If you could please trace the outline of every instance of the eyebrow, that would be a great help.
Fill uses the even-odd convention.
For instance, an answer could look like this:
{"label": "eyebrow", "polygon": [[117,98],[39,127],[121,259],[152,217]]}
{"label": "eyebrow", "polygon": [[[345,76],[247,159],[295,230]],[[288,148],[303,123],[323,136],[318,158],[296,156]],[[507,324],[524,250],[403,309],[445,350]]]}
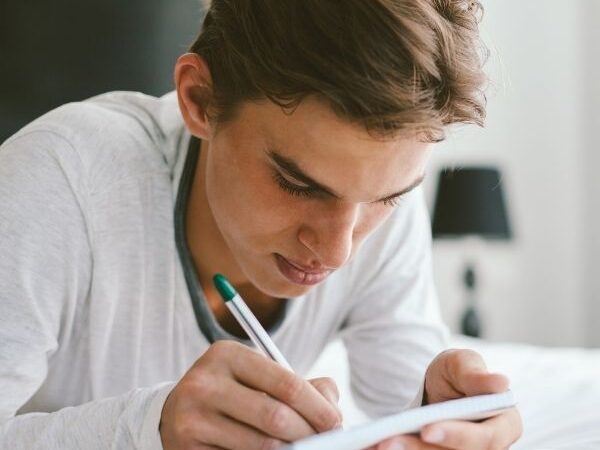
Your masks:
{"label": "eyebrow", "polygon": [[[301,170],[297,163],[291,159],[281,154],[274,150],[269,150],[267,153],[272,162],[276,164],[280,170],[284,171],[288,175],[305,184],[316,191],[321,193],[338,199],[342,198],[340,195],[336,194],[334,190],[315,180]],[[383,197],[377,200],[372,203],[388,201],[408,193],[420,185],[423,181],[426,174],[422,174],[408,186],[400,191]]]}

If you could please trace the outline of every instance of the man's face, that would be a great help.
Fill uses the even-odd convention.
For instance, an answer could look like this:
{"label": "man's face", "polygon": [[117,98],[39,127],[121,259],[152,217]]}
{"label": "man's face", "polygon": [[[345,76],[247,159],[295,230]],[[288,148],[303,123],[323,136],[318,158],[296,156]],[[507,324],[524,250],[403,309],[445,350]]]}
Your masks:
{"label": "man's face", "polygon": [[339,118],[324,103],[308,98],[292,113],[284,113],[280,107],[268,101],[244,104],[235,119],[220,129],[204,147],[206,195],[210,211],[242,277],[238,282],[249,282],[265,294],[276,297],[292,297],[301,295],[351,259],[363,240],[392,213],[394,200],[387,197],[413,187],[423,176],[430,145],[411,139],[379,140],[373,137],[362,127]]}

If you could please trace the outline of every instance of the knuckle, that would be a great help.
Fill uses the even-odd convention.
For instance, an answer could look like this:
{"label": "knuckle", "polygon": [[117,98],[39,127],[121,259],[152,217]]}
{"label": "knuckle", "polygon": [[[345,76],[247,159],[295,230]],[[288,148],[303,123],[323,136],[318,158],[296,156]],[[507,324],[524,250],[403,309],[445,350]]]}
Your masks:
{"label": "knuckle", "polygon": [[427,371],[429,375],[429,370],[433,366],[444,374],[453,374],[462,373],[467,368],[475,366],[485,367],[485,363],[482,356],[477,352],[471,349],[450,349],[443,352],[437,356],[432,364]]}
{"label": "knuckle", "polygon": [[265,425],[266,429],[271,433],[278,435],[287,430],[288,426],[289,415],[287,407],[283,404],[274,402],[266,416]]}
{"label": "knuckle", "polygon": [[220,393],[221,385],[214,375],[207,370],[195,370],[187,374],[177,385],[173,391],[174,410],[180,414],[196,413],[209,406],[219,399]]}
{"label": "knuckle", "polygon": [[209,370],[197,370],[192,377],[186,384],[186,391],[183,392],[189,395],[189,398],[208,398],[214,395],[218,385],[215,381],[215,378]]}
{"label": "knuckle", "polygon": [[225,357],[229,356],[237,351],[238,347],[237,343],[232,341],[226,340],[219,340],[212,344],[207,352],[210,352],[211,355],[217,355],[220,357]]}
{"label": "knuckle", "polygon": [[445,358],[451,358],[455,357],[457,353],[462,351],[464,349],[452,348],[448,348],[437,354],[437,356],[433,360],[437,360]]}
{"label": "knuckle", "polygon": [[457,355],[463,355],[468,356],[473,358],[482,359],[482,357],[480,353],[472,349],[459,349],[455,351]]}
{"label": "knuckle", "polygon": [[446,361],[447,364],[460,364],[466,361],[483,361],[483,359],[479,353],[474,350],[470,349],[453,349],[453,351],[449,352]]}
{"label": "knuckle", "polygon": [[428,366],[426,370],[426,377],[435,369],[440,369],[444,371],[448,371],[449,366],[452,364],[452,360],[455,358],[455,354],[460,350],[454,348],[450,348],[442,351],[436,355]]}
{"label": "knuckle", "polygon": [[280,394],[281,399],[285,402],[289,404],[293,404],[297,402],[301,397],[303,393],[304,389],[304,385],[305,381],[292,373],[286,371],[282,375],[279,388]]}
{"label": "knuckle", "polygon": [[172,398],[170,399],[174,406],[173,411],[177,413],[182,413],[188,410],[190,404],[189,400],[194,398],[196,394],[191,383],[189,382],[189,378],[184,378],[178,383],[174,389],[171,394]]}
{"label": "knuckle", "polygon": [[189,437],[193,436],[195,428],[195,422],[190,415],[186,414],[182,414],[178,416],[174,422],[173,426],[173,430],[175,434],[179,440],[184,441]]}

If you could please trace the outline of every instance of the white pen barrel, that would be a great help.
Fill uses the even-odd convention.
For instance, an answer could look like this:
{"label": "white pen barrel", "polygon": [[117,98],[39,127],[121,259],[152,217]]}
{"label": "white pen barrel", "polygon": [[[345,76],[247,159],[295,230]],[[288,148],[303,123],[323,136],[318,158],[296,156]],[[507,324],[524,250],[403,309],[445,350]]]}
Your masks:
{"label": "white pen barrel", "polygon": [[240,295],[236,295],[234,298],[227,302],[227,306],[256,346],[281,365],[291,371],[293,371],[292,367],[287,361],[283,355],[275,345],[256,317],[243,301],[238,301]]}

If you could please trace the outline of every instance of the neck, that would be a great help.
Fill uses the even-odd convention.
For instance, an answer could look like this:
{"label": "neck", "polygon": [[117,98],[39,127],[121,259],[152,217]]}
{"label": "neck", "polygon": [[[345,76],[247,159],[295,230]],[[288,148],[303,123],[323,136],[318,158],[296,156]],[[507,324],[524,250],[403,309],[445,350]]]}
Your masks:
{"label": "neck", "polygon": [[208,150],[206,141],[201,141],[200,155],[198,159],[186,209],[186,240],[191,253],[200,283],[203,288],[212,285],[212,276],[218,272],[226,273],[229,279],[237,283],[244,282],[245,278],[240,270],[215,221],[208,202],[205,185],[206,173],[206,162]]}
{"label": "neck", "polygon": [[206,162],[208,152],[207,143],[202,141],[198,160],[186,208],[186,239],[194,264],[199,282],[209,306],[216,318],[223,328],[235,335],[246,336],[226,307],[212,283],[212,278],[215,273],[225,273],[260,321],[266,326],[275,320],[283,302],[263,294],[249,282],[237,264],[215,221],[208,203],[205,186]]}

